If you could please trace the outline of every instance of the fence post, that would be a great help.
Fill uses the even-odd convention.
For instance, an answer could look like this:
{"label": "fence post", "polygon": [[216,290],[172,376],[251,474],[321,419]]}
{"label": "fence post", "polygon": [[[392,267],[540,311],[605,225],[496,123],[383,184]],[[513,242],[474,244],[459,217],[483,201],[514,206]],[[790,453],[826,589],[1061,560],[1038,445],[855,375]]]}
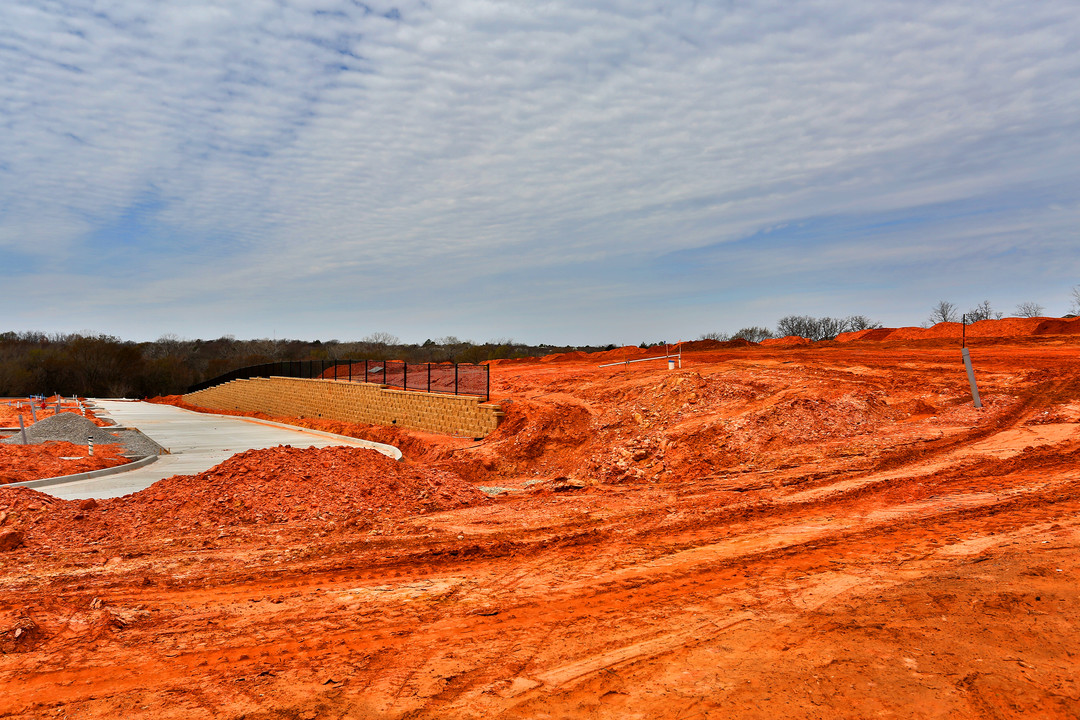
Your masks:
{"label": "fence post", "polygon": [[430,361],[427,365],[427,392],[431,392],[431,364]]}
{"label": "fence post", "polygon": [[387,383],[387,364],[388,364],[385,360],[383,363],[383,382],[382,384],[386,385]]}
{"label": "fence post", "polygon": [[485,402],[490,400],[490,365],[484,366],[485,370],[486,381]]}
{"label": "fence post", "polygon": [[457,395],[459,394],[458,388],[459,386],[459,364],[454,362],[454,368],[455,372],[454,379],[454,394]]}
{"label": "fence post", "polygon": [[408,363],[403,361],[403,389],[408,391],[407,376],[407,369]]}

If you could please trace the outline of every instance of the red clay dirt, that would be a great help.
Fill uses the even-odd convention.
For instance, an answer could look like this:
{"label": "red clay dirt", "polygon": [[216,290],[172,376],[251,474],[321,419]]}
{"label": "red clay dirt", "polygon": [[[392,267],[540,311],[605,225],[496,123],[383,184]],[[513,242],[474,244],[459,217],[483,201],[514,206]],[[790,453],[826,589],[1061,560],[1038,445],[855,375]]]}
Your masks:
{"label": "red clay dirt", "polygon": [[[245,453],[198,477],[169,479],[126,499],[66,503],[26,489],[0,488],[0,548],[0,590],[0,716],[18,718],[671,718],[787,717],[1076,718],[1080,707],[1080,336],[1032,334],[1011,338],[977,337],[969,343],[986,408],[973,409],[957,343],[950,338],[685,348],[681,370],[657,361],[603,368],[595,355],[492,364],[492,391],[508,414],[503,426],[480,443],[449,442],[398,430],[343,427],[408,441],[401,465],[366,453],[288,449]],[[498,496],[482,499],[472,484]]]}
{"label": "red clay dirt", "polygon": [[[0,485],[5,484],[74,474],[113,467],[127,463],[131,460],[122,456],[123,448],[120,444],[98,444],[95,448],[93,457],[88,455],[87,447],[66,442],[49,442],[40,444],[22,445],[0,444]],[[79,412],[74,402],[54,396],[43,401],[34,401],[33,413],[27,405],[31,400],[26,398],[0,403],[0,427],[17,428],[20,414],[23,419],[23,426],[29,428],[36,422],[56,415],[56,404],[60,402],[60,412]],[[96,417],[90,409],[84,406],[83,415],[99,426],[108,426],[106,422]]]}
{"label": "red clay dirt", "polygon": [[[32,401],[28,398],[0,401],[0,427],[17,428],[20,414],[23,419],[23,426],[30,427],[36,420],[40,420],[57,415],[56,406],[60,401],[60,412],[79,412],[78,406],[72,401],[54,396],[43,401],[37,400],[33,401],[34,407],[32,411],[29,406]],[[96,417],[91,408],[83,405],[82,410],[83,415],[99,426],[108,426],[108,423]],[[85,397],[81,400],[85,403]]]}
{"label": "red clay dirt", "polygon": [[0,485],[4,484],[69,475],[118,466],[129,463],[130,459],[123,456],[124,448],[120,443],[99,444],[94,447],[94,456],[89,456],[86,445],[78,445],[68,442],[47,442],[42,444],[23,445],[0,444]]}

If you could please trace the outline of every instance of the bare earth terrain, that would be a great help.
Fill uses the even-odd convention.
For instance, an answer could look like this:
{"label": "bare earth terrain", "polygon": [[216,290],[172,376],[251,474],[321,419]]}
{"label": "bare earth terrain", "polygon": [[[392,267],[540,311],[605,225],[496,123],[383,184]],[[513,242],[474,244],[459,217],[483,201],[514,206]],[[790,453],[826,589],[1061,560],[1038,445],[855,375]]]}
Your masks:
{"label": "bare earth terrain", "polygon": [[200,476],[168,479],[134,496],[94,503],[61,501],[28,489],[0,488],[0,534],[16,531],[23,544],[0,553],[0,717],[11,718],[730,718],[1077,718],[1080,710],[1080,335],[1044,335],[969,341],[985,408],[973,409],[957,342],[950,338],[756,346],[703,344],[684,353],[683,368],[669,371],[658,362],[598,368],[633,351],[494,364],[491,389],[508,414],[502,427],[480,442],[324,421],[320,426],[401,446],[404,465],[358,449],[250,451]]}

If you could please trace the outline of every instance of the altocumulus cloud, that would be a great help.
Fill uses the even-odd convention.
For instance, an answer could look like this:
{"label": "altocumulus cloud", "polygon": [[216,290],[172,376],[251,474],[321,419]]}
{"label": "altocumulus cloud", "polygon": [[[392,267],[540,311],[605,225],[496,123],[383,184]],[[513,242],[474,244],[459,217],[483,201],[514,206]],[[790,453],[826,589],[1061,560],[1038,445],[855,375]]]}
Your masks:
{"label": "altocumulus cloud", "polygon": [[970,303],[989,296],[1004,309],[1029,298],[1064,311],[1064,291],[1080,277],[1076,239],[1080,158],[1080,14],[1072,2],[575,2],[251,0],[205,4],[120,0],[85,2],[7,0],[0,10],[0,278],[19,304],[7,322],[26,329],[93,329],[146,338],[162,333],[353,337],[381,328],[412,339],[449,334],[570,342],[634,341],[772,321],[784,312],[867,313],[891,323],[917,322],[940,296]]}

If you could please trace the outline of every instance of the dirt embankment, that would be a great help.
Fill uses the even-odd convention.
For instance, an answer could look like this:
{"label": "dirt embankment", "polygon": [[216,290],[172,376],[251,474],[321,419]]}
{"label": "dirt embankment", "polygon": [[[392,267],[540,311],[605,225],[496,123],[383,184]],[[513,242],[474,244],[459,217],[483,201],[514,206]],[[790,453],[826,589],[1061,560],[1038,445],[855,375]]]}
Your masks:
{"label": "dirt embankment", "polygon": [[[0,614],[0,715],[16,718],[317,718],[748,717],[1073,718],[1080,703],[1076,647],[1080,622],[1080,342],[1060,335],[976,343],[971,352],[986,408],[972,409],[958,349],[952,339],[762,347],[711,347],[685,353],[681,371],[647,363],[600,369],[594,358],[495,364],[491,372],[495,397],[510,400],[506,424],[479,444],[401,433],[407,464],[368,454],[286,449],[243,454],[201,476],[171,479],[130,497],[90,504],[53,500],[28,490],[0,489]],[[486,501],[462,478],[512,491]]]}

